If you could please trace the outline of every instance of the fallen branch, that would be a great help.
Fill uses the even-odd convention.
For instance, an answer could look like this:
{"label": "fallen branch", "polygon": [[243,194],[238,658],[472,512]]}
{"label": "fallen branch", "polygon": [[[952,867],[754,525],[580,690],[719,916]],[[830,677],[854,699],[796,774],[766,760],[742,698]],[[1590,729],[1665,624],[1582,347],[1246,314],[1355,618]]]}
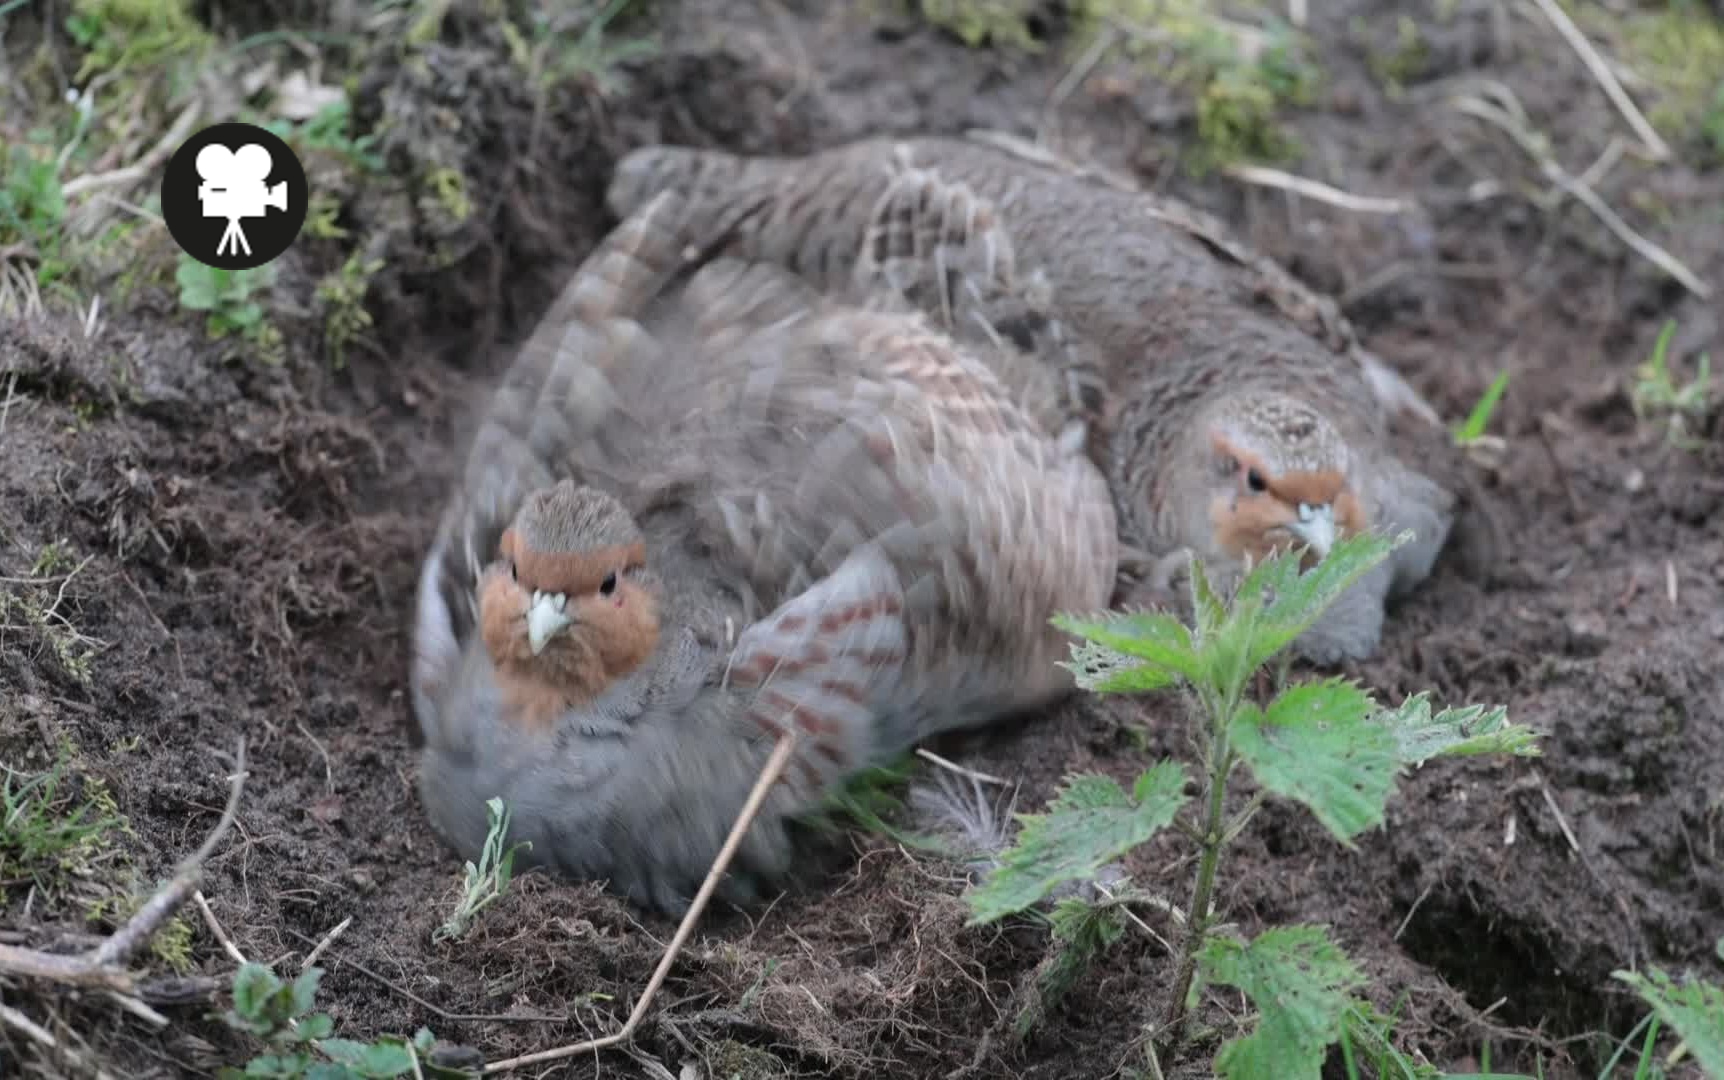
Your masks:
{"label": "fallen branch", "polygon": [[201,846],[178,866],[175,874],[117,931],[91,950],[75,955],[57,955],[9,945],[0,945],[0,973],[43,979],[69,985],[105,989],[129,995],[136,994],[137,980],[124,965],[142,949],[195,890],[203,865],[233,825],[246,779],[245,739],[239,741],[228,801],[218,822]]}
{"label": "fallen branch", "polygon": [[559,1060],[612,1047],[624,1042],[634,1034],[663,983],[671,966],[692,932],[748,829],[757,815],[767,795],[782,774],[800,737],[793,731],[780,739],[765,765],[697,893],[634,1008],[620,1030],[610,1035],[562,1047],[530,1054],[487,1065],[483,1071],[487,1074],[499,1073],[526,1066]]}
{"label": "fallen branch", "polygon": [[133,164],[108,172],[78,176],[66,182],[61,188],[63,198],[69,201],[86,192],[132,183],[146,178],[190,136],[202,114],[203,106],[201,98],[189,103],[154,147]]}

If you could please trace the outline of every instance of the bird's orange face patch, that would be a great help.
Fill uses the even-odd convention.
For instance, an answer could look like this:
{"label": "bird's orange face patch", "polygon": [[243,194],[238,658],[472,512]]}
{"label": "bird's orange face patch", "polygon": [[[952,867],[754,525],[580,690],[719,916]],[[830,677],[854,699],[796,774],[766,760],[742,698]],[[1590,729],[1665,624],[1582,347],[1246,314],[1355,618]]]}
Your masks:
{"label": "bird's orange face patch", "polygon": [[[1232,557],[1258,563],[1276,553],[1301,546],[1291,527],[1299,523],[1299,505],[1332,507],[1337,539],[1362,531],[1366,524],[1363,508],[1341,472],[1332,469],[1277,472],[1271,470],[1261,456],[1235,445],[1219,434],[1212,437],[1222,471],[1232,480],[1231,490],[1216,495],[1209,508],[1218,545]],[[1308,569],[1319,557],[1309,551],[1302,562]]]}
{"label": "bird's orange face patch", "polygon": [[[541,728],[550,725],[567,709],[591,700],[648,660],[658,645],[659,626],[655,596],[628,573],[645,565],[644,544],[620,545],[587,552],[549,553],[531,551],[511,529],[500,544],[503,561],[487,570],[479,587],[481,634],[511,704],[510,719],[524,727]],[[554,634],[536,657],[532,652],[525,618],[535,591],[563,595],[569,624]]]}

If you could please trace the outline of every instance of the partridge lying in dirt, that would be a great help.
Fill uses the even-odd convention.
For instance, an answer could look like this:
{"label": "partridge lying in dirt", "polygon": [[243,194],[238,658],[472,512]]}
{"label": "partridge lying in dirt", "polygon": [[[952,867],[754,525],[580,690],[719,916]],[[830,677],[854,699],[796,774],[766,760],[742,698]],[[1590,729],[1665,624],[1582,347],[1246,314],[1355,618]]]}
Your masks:
{"label": "partridge lying in dirt", "polygon": [[607,879],[614,890],[671,913],[681,910],[700,883],[782,729],[798,729],[801,748],[745,840],[720,895],[744,904],[792,866],[791,818],[812,808],[854,769],[897,755],[928,735],[1040,705],[1070,689],[1065,640],[1047,622],[1055,611],[1104,605],[1117,567],[1117,528],[1104,480],[1086,456],[1080,427],[1052,436],[1020,411],[989,368],[913,312],[851,308],[827,301],[779,268],[719,258],[687,274],[669,197],[632,214],[582,267],[507,373],[483,421],[423,568],[414,631],[413,704],[426,739],[419,790],[432,821],[464,858],[475,858],[486,835],[485,800],[500,796],[512,810],[511,840],[533,843],[519,858],[578,878]]}
{"label": "partridge lying in dirt", "polygon": [[1274,549],[1303,545],[1320,557],[1338,536],[1368,527],[1415,537],[1351,591],[1296,646],[1318,663],[1366,657],[1379,646],[1386,599],[1424,580],[1451,531],[1457,501],[1450,491],[1393,455],[1388,423],[1398,413],[1435,421],[1435,414],[1401,378],[1359,346],[1333,303],[1316,297],[1277,266],[1235,245],[1220,226],[1189,209],[1090,175],[1031,148],[1009,148],[961,138],[867,139],[801,159],[755,158],[666,146],[637,149],[620,162],[608,196],[614,213],[625,214],[664,190],[681,193],[688,218],[732,253],[783,265],[830,289],[852,289],[854,272],[885,214],[921,216],[923,236],[950,231],[954,207],[998,218],[1020,264],[1037,266],[1055,312],[1100,352],[1097,375],[1105,391],[1105,450],[1097,455],[1109,477],[1126,543],[1153,557],[1153,584],[1165,587],[1193,553],[1225,577]]}

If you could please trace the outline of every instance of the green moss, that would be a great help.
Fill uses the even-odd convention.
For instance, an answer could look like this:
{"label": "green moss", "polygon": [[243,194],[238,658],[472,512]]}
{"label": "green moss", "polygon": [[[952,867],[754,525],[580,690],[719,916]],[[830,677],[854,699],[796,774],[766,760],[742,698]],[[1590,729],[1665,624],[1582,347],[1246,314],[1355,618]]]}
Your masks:
{"label": "green moss", "polygon": [[175,63],[195,63],[213,46],[213,38],[191,13],[189,0],[74,0],[65,28],[75,41],[89,51],[74,80],[81,83],[96,73],[154,68],[171,60]]}
{"label": "green moss", "polygon": [[1037,6],[1029,0],[916,0],[914,5],[925,21],[957,37],[972,48],[984,45],[1038,52],[1043,46],[1031,32],[1028,19]]}
{"label": "green moss", "polygon": [[466,188],[464,176],[457,170],[446,167],[432,169],[426,176],[426,190],[433,207],[451,222],[458,225],[466,222],[472,213],[472,204]]}
{"label": "green moss", "polygon": [[767,1051],[733,1040],[728,1039],[710,1048],[710,1062],[714,1080],[765,1080],[791,1075],[784,1063]]}
{"label": "green moss", "polygon": [[[193,928],[184,915],[173,915],[160,927],[150,941],[150,953],[176,973],[188,974],[192,967]],[[153,889],[120,893],[112,893],[89,902],[85,907],[85,921],[113,929],[131,919],[154,894]]]}
{"label": "green moss", "polygon": [[[0,594],[0,632],[31,630],[46,651],[52,654],[65,674],[80,685],[88,685],[92,675],[92,664],[105,643],[86,635],[73,620],[70,608],[69,583],[83,567],[83,562],[75,562],[63,541],[48,543],[39,551],[28,579],[14,582],[8,591]],[[93,414],[91,405],[83,398],[61,401],[85,424]]]}
{"label": "green moss", "polygon": [[1393,94],[1397,94],[1409,84],[1420,79],[1429,71],[1431,60],[1430,53],[1417,20],[1403,14],[1398,20],[1395,47],[1390,52],[1373,54],[1370,59],[1370,67],[1376,78]]}
{"label": "green moss", "polygon": [[1243,160],[1283,160],[1297,155],[1297,146],[1275,123],[1278,106],[1276,96],[1261,83],[1233,72],[1223,72],[1207,83],[1200,92],[1197,104],[1197,131],[1201,146],[1195,162],[1200,170]]}
{"label": "green moss", "polygon": [[345,239],[349,233],[337,223],[343,208],[340,199],[328,192],[321,191],[312,193],[309,199],[307,215],[302,233],[308,238],[334,240]]}
{"label": "green moss", "polygon": [[373,324],[373,319],[363,304],[371,278],[384,265],[381,259],[366,260],[356,251],[340,268],[325,276],[317,287],[316,296],[325,308],[325,342],[335,368],[345,367],[346,348]]}
{"label": "green moss", "polygon": [[1298,157],[1299,147],[1279,122],[1286,109],[1310,104],[1315,97],[1321,74],[1309,60],[1305,38],[1270,16],[1268,29],[1220,18],[1204,0],[1085,0],[1075,11],[1077,26],[1073,49],[1086,49],[1108,26],[1128,28],[1119,46],[1150,77],[1162,80],[1188,94],[1196,121],[1197,146],[1187,159],[1190,170],[1199,175],[1236,161],[1283,162]]}

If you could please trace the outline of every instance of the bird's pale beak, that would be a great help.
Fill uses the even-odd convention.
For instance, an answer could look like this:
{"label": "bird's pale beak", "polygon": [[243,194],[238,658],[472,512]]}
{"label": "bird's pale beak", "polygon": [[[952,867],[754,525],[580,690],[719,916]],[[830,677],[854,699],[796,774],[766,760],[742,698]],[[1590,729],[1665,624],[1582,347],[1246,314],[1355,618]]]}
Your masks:
{"label": "bird's pale beak", "polygon": [[566,613],[567,599],[565,594],[555,594],[535,591],[532,595],[526,614],[529,643],[533,656],[540,655],[551,637],[572,623],[574,619]]}
{"label": "bird's pale beak", "polygon": [[1320,559],[1326,556],[1336,540],[1336,526],[1332,504],[1315,505],[1302,503],[1297,508],[1298,519],[1288,526],[1289,530],[1309,547],[1312,553]]}

